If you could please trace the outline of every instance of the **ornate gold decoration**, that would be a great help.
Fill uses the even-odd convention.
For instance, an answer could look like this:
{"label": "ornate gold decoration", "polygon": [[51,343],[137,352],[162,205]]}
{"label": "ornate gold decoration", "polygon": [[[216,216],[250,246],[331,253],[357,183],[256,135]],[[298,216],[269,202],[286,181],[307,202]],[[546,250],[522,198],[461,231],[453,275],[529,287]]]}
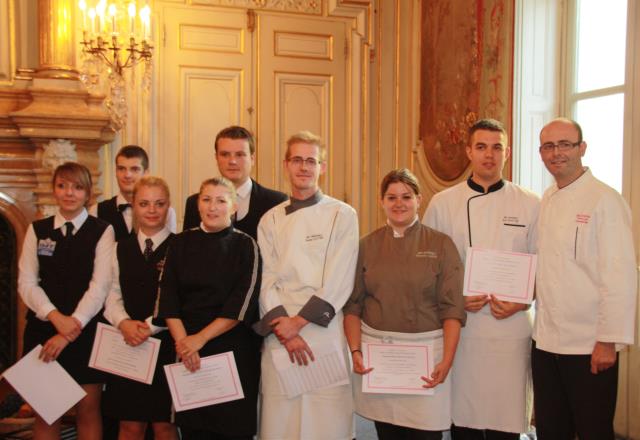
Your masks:
{"label": "ornate gold decoration", "polygon": [[203,5],[220,6],[244,8],[251,8],[282,11],[304,13],[319,15],[322,13],[322,0],[192,0],[191,3],[195,5]]}

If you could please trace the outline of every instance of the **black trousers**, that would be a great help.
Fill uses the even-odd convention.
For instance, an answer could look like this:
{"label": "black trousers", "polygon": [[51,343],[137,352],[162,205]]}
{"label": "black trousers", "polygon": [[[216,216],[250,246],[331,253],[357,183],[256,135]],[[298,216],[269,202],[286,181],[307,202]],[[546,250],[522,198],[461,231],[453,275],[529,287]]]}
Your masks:
{"label": "black trousers", "polygon": [[452,440],[519,440],[521,434],[517,433],[505,432],[501,431],[476,429],[451,425],[451,434]]}
{"label": "black trousers", "polygon": [[253,440],[253,436],[227,436],[208,431],[188,428],[180,427],[181,435],[181,440]]}
{"label": "black trousers", "polygon": [[591,355],[560,355],[536,349],[535,340],[532,345],[532,372],[534,391],[534,409],[537,439],[542,440],[573,440],[577,434],[579,440],[614,440],[613,421],[616,403],[618,374],[618,359],[611,368],[594,375],[590,370]]}
{"label": "black trousers", "polygon": [[391,424],[383,422],[375,421],[375,426],[378,437],[379,440],[442,440],[442,431],[432,431],[422,430],[406,427]]}

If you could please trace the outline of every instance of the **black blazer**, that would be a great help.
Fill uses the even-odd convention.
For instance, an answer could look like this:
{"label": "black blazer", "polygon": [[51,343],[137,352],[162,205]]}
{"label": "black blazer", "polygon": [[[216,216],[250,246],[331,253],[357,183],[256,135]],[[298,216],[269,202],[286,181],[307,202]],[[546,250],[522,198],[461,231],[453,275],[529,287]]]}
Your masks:
{"label": "black blazer", "polygon": [[[252,186],[248,212],[246,216],[239,221],[234,222],[234,227],[246,233],[257,240],[257,226],[262,216],[271,208],[288,199],[287,195],[281,192],[269,189],[262,186],[252,179]],[[190,229],[199,226],[201,221],[197,206],[198,193],[188,196],[186,202],[183,226],[183,230]]]}

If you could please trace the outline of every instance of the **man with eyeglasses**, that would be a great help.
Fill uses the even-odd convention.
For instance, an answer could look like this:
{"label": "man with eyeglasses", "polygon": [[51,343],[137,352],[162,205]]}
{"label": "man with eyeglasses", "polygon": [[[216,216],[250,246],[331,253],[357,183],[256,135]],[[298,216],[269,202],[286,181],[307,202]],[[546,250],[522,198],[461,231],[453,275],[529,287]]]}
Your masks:
{"label": "man with eyeglasses", "polygon": [[614,440],[613,420],[615,411],[618,373],[618,351],[634,341],[637,277],[629,207],[619,193],[594,177],[589,169],[581,164],[588,144],[583,140],[581,125],[569,119],[558,118],[545,125],[540,134],[540,156],[556,183],[546,190],[542,200],[538,228],[538,267],[536,281],[537,297],[532,352],[532,366],[534,390],[534,409],[538,440],[573,440],[577,434],[580,440]]}
{"label": "man with eyeglasses", "polygon": [[[234,227],[257,239],[257,226],[263,214],[276,205],[286,200],[287,196],[284,193],[266,188],[249,177],[255,162],[255,141],[253,136],[245,127],[231,126],[222,130],[217,134],[214,145],[217,164],[221,175],[231,181],[235,185],[237,196],[237,210],[234,220]],[[189,196],[186,202],[183,229],[185,230],[199,226],[201,221],[197,206],[198,193]]]}
{"label": "man with eyeglasses", "polygon": [[[452,369],[452,439],[457,440],[518,440],[521,433],[529,431],[531,402],[530,353],[532,324],[527,305],[501,300],[489,295],[465,296],[466,324],[462,330]],[[423,223],[450,236],[453,240],[464,263],[468,249],[472,247],[529,253],[535,252],[535,227],[539,206],[538,196],[502,178],[502,171],[510,153],[507,132],[501,123],[493,119],[480,119],[470,127],[466,152],[472,172],[468,179],[433,196],[423,218]]]}
{"label": "man with eyeglasses", "polygon": [[326,169],[325,152],[319,137],[309,132],[301,132],[288,139],[284,167],[292,188],[290,200],[273,208],[264,215],[258,227],[258,241],[263,259],[263,276],[259,302],[261,320],[254,327],[259,334],[266,337],[262,357],[260,438],[264,440],[297,439],[322,439],[345,440],[354,438],[352,393],[350,384],[336,385],[304,392],[289,399],[283,388],[273,359],[284,349],[295,369],[304,369],[316,360],[314,353],[315,347],[330,347],[335,356],[341,353],[344,358],[344,376],[349,378],[348,355],[343,329],[343,317],[341,309],[352,292],[359,240],[357,214],[351,206],[322,193],[317,182]]}

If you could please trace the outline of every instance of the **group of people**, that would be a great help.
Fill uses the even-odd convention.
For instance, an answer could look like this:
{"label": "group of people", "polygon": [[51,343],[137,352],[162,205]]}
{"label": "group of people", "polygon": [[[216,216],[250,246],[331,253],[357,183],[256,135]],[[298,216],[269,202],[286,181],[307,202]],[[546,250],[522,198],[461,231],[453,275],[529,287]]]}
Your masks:
{"label": "group of people", "polygon": [[[466,152],[473,171],[467,180],[433,196],[420,223],[422,194],[418,180],[408,169],[391,170],[380,183],[380,203],[387,224],[360,239],[355,209],[321,192],[318,179],[326,170],[326,152],[319,137],[304,131],[289,138],[283,163],[290,185],[290,196],[264,187],[250,177],[255,158],[255,142],[249,130],[236,126],[225,128],[215,138],[215,155],[221,176],[205,180],[186,203],[183,232],[176,235],[176,219],[165,180],[148,175],[149,162],[143,148],[124,146],[115,158],[119,194],[88,209],[92,185],[90,171],[75,162],[58,166],[51,181],[58,214],[33,223],[27,231],[19,263],[19,292],[29,310],[24,336],[25,354],[41,343],[40,359],[59,362],[88,394],[75,406],[79,438],[102,438],[102,414],[119,422],[119,439],[143,439],[149,426],[157,439],[253,439],[354,439],[354,411],[374,421],[379,439],[440,439],[449,428],[454,439],[515,439],[530,426],[532,393],[538,439],[613,439],[613,417],[616,401],[618,350],[633,342],[636,298],[636,267],[629,208],[619,194],[593,177],[581,161],[587,147],[578,123],[561,117],[548,123],[540,133],[540,156],[556,182],[541,198],[501,177],[510,152],[507,134],[500,122],[483,118],[470,127]],[[464,259],[469,248],[474,247],[538,254],[535,325],[528,306],[488,296],[463,296]],[[162,365],[181,361],[189,371],[198,371],[203,356],[233,351],[244,399],[174,413]],[[435,367],[420,379],[431,395],[363,394],[361,380],[375,368],[363,356],[363,343],[432,344]],[[88,362],[97,322],[104,319],[120,330],[126,343],[136,347],[152,335],[162,341],[153,383],[148,385],[91,369]],[[337,344],[345,355],[344,369],[353,371],[351,383],[320,388],[289,398],[274,362],[274,351],[284,349],[297,369],[315,362],[314,347],[329,342]],[[58,438],[61,422],[50,425],[36,415],[35,438]]]}

